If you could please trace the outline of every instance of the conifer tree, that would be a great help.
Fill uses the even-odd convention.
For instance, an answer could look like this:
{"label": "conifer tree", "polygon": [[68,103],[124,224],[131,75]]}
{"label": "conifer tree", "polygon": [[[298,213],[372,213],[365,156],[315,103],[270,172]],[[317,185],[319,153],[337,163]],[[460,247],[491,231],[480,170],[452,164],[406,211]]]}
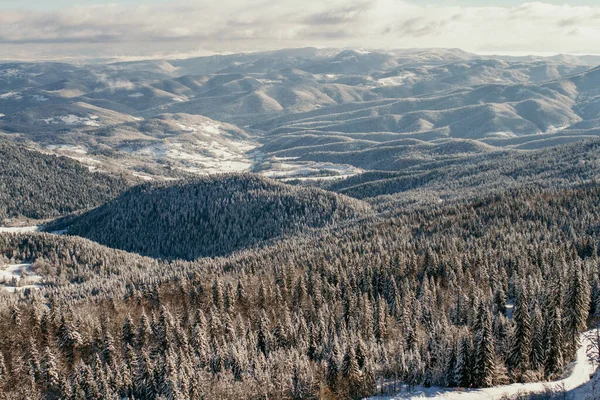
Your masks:
{"label": "conifer tree", "polygon": [[514,308],[513,314],[514,328],[511,345],[510,352],[508,356],[508,365],[511,371],[516,371],[523,373],[529,366],[529,359],[531,351],[531,339],[532,335],[529,311],[529,304],[527,296],[524,289],[522,288]]}
{"label": "conifer tree", "polygon": [[585,329],[587,319],[589,315],[589,290],[587,282],[584,278],[580,265],[575,265],[571,268],[567,292],[565,299],[565,306],[564,325],[565,333],[570,339],[567,348],[567,357],[570,358],[574,356],[579,342],[579,333]]}
{"label": "conifer tree", "polygon": [[474,368],[475,385],[479,387],[488,387],[492,386],[495,369],[495,358],[494,341],[491,324],[491,319],[489,313],[485,308],[481,307],[480,309],[482,324],[480,331],[476,333],[475,365]]}
{"label": "conifer tree", "polygon": [[41,370],[42,380],[46,389],[50,393],[57,395],[59,390],[60,382],[59,372],[55,356],[49,347],[45,347],[41,361]]}
{"label": "conifer tree", "polygon": [[327,373],[326,378],[328,386],[331,390],[335,392],[337,387],[338,375],[340,371],[339,362],[340,355],[339,354],[339,349],[337,344],[335,340],[330,351],[328,360],[327,361]]}
{"label": "conifer tree", "polygon": [[459,349],[457,356],[457,360],[455,370],[454,380],[458,386],[466,388],[470,387],[471,385],[473,373],[471,366],[471,362],[472,346],[471,341],[466,335],[461,338]]}
{"label": "conifer tree", "polygon": [[563,337],[563,327],[562,314],[560,308],[556,307],[550,311],[548,318],[547,336],[544,369],[545,377],[550,378],[561,372],[564,364],[563,351],[564,338]]}

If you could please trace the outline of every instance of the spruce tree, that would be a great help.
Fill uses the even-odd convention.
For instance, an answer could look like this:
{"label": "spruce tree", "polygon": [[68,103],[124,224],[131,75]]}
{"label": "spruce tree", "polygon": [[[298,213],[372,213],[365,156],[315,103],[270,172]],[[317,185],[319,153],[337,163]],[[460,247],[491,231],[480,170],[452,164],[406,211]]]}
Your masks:
{"label": "spruce tree", "polygon": [[466,388],[470,387],[472,379],[473,373],[471,366],[471,362],[472,346],[470,338],[465,335],[461,339],[457,357],[454,380],[458,386]]}
{"label": "spruce tree", "polygon": [[335,392],[337,387],[338,375],[340,371],[339,362],[340,355],[339,354],[339,349],[337,344],[334,340],[334,342],[331,349],[329,355],[327,362],[327,373],[326,378],[328,387]]}
{"label": "spruce tree", "polygon": [[531,340],[532,334],[530,317],[529,312],[529,303],[524,288],[522,288],[514,308],[513,315],[514,328],[511,345],[510,352],[508,356],[508,365],[511,371],[522,373],[529,367],[529,359],[531,351]]}
{"label": "spruce tree", "polygon": [[481,311],[482,315],[482,323],[481,330],[476,333],[475,365],[474,367],[475,385],[481,387],[489,387],[493,385],[493,380],[495,369],[495,348],[490,316],[488,310],[484,309]]}
{"label": "spruce tree", "polygon": [[563,337],[563,327],[562,314],[560,308],[551,309],[548,319],[547,336],[545,357],[544,366],[544,373],[547,378],[551,378],[561,372],[564,364],[563,349],[564,338]]}
{"label": "spruce tree", "polygon": [[568,285],[567,293],[565,297],[565,313],[564,320],[565,334],[568,339],[567,353],[566,356],[571,359],[574,356],[579,344],[579,333],[586,328],[586,322],[589,315],[589,290],[588,285],[584,278],[580,265],[574,265],[571,269],[571,274]]}

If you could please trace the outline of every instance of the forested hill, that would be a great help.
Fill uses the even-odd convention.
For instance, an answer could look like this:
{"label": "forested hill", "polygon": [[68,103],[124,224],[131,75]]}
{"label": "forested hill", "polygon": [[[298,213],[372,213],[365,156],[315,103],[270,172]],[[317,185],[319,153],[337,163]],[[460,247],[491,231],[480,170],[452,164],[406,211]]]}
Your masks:
{"label": "forested hill", "polygon": [[116,199],[73,220],[69,228],[69,233],[87,238],[112,247],[160,258],[180,258],[189,260],[204,256],[218,256],[280,236],[299,232],[305,228],[316,228],[367,215],[370,209],[361,201],[314,188],[296,187],[248,174],[236,175],[222,175],[185,181],[154,183],[132,188]]}
{"label": "forested hill", "polygon": [[91,172],[87,167],[72,159],[45,154],[16,145],[7,143],[0,143],[0,224],[4,223],[7,218],[14,218],[25,217],[33,219],[41,219],[50,218],[97,206],[117,196],[128,186],[124,179],[97,172]]}
{"label": "forested hill", "polygon": [[20,237],[7,235],[0,242],[0,252],[15,261],[36,260],[35,271],[57,284],[29,297],[0,297],[5,305],[0,314],[0,364],[7,371],[0,384],[8,399],[40,398],[107,399],[298,398],[356,399],[375,394],[376,382],[395,380],[409,384],[478,387],[559,377],[578,349],[578,334],[600,318],[600,288],[598,256],[600,187],[592,185],[573,190],[516,190],[471,203],[443,205],[436,209],[408,213],[396,219],[371,221],[323,231],[321,235],[283,240],[258,250],[241,252],[232,257],[165,264],[112,250],[69,236],[33,234]]}

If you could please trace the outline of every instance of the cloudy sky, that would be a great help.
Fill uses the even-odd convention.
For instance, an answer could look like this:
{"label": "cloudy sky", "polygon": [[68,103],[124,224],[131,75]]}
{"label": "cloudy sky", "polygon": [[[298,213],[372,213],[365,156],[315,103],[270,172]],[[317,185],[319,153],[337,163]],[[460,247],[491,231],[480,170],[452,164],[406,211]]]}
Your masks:
{"label": "cloudy sky", "polygon": [[600,2],[596,0],[546,0],[542,2],[525,2],[513,0],[220,0],[113,0],[110,4],[96,0],[0,0],[0,59],[44,59],[109,57],[136,58],[197,55],[308,46],[383,49],[423,47],[451,47],[479,53],[520,54],[600,54]]}

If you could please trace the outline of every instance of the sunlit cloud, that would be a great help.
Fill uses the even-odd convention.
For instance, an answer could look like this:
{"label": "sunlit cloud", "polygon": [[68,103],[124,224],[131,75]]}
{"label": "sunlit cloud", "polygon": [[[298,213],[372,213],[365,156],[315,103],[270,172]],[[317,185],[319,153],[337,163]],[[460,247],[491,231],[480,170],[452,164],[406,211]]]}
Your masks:
{"label": "sunlit cloud", "polygon": [[135,55],[140,57],[174,53],[251,51],[300,46],[376,48],[381,49],[421,47],[451,47],[475,52],[524,53],[598,53],[597,40],[600,35],[600,7],[557,5],[535,2],[513,7],[429,6],[393,0],[351,1],[283,0],[278,2],[254,0],[250,1],[224,0],[217,2],[181,2],[177,4],[144,6],[102,5],[69,8],[56,11],[12,11],[0,9],[0,57],[19,58],[38,55],[51,56],[86,54],[109,56]]}

